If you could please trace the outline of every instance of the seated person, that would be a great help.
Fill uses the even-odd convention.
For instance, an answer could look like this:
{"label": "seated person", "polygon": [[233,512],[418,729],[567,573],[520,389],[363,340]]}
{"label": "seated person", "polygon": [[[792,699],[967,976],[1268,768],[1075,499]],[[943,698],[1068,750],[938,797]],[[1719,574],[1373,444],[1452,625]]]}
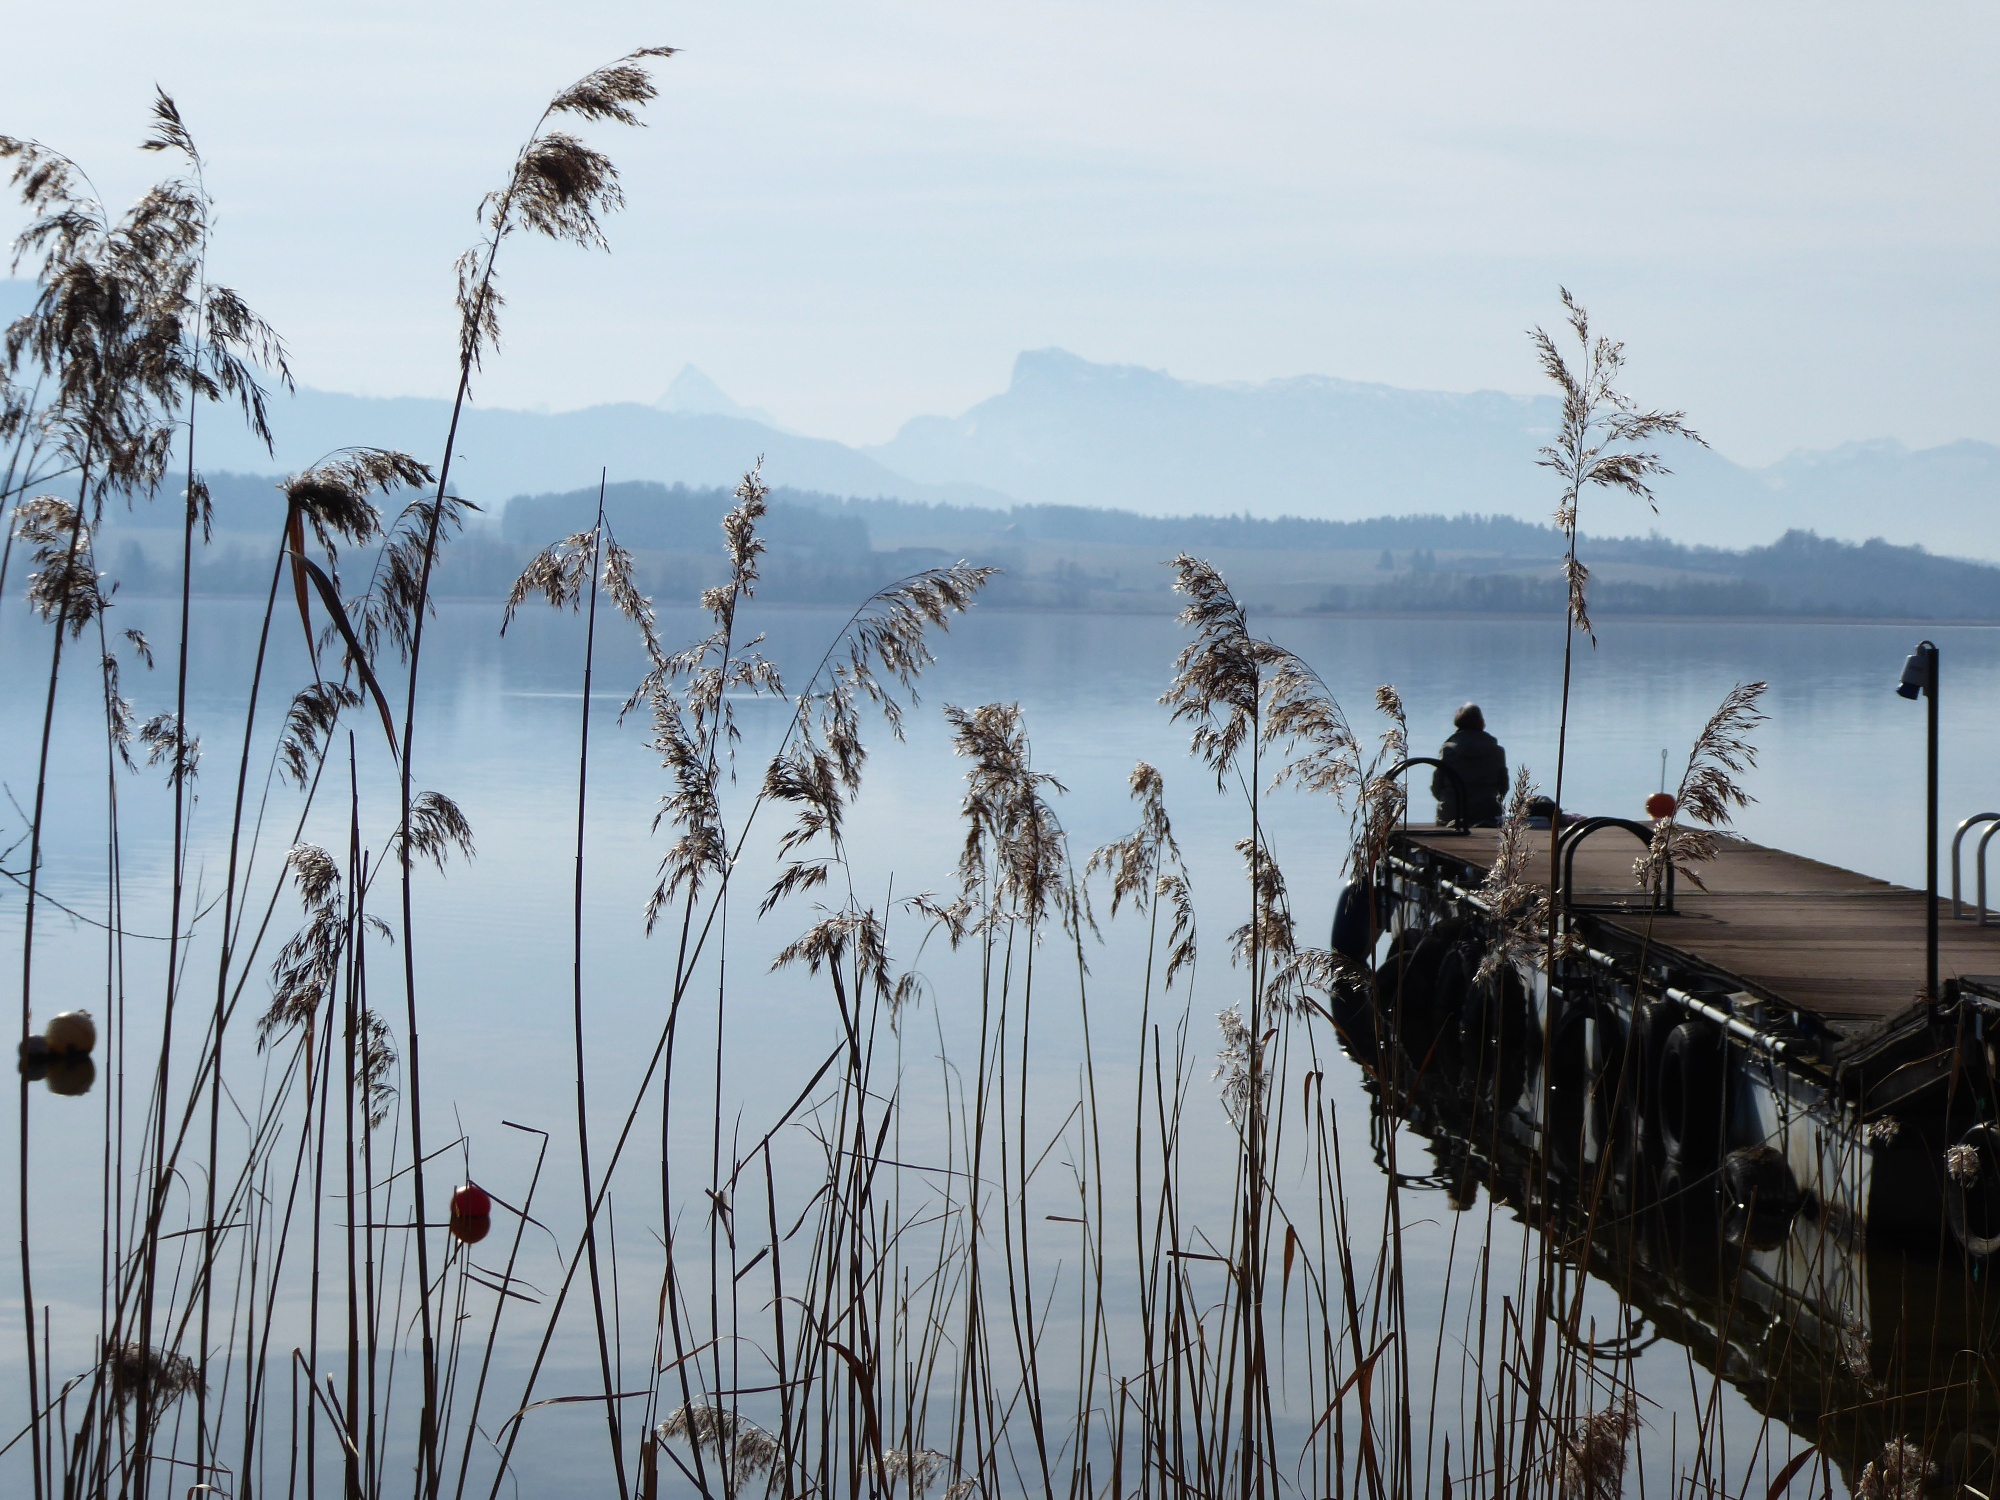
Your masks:
{"label": "seated person", "polygon": [[[1504,749],[1486,729],[1482,713],[1477,704],[1469,703],[1460,708],[1453,719],[1455,731],[1438,753],[1443,764],[1433,774],[1431,788],[1438,805],[1437,820],[1441,824],[1461,822],[1469,826],[1495,826],[1500,821],[1509,785]],[[1459,804],[1462,784],[1464,805]]]}

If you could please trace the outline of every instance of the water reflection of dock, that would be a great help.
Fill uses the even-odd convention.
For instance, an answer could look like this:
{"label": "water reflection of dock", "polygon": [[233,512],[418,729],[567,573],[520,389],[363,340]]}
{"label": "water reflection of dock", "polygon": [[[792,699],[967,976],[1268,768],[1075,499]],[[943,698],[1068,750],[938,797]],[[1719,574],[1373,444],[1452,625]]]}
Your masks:
{"label": "water reflection of dock", "polygon": [[1779,851],[1733,843],[1702,873],[1707,891],[1641,892],[1631,871],[1639,846],[1612,824],[1566,851],[1562,894],[1571,949],[1550,980],[1538,967],[1475,978],[1492,931],[1481,884],[1497,848],[1495,832],[1411,828],[1398,838],[1378,879],[1386,894],[1374,1016],[1345,1018],[1359,1046],[1386,1046],[1409,1065],[1379,1070],[1411,1124],[1429,1137],[1448,1175],[1474,1180],[1550,1227],[1567,1224],[1581,1256],[1656,1327],[1848,1470],[1902,1435],[1919,1442],[1963,1493],[2000,1494],[2000,1298],[1988,1294],[2000,1264],[2000,1097],[2000,928],[1946,921],[1941,938],[1941,996],[1925,997],[1925,895]]}

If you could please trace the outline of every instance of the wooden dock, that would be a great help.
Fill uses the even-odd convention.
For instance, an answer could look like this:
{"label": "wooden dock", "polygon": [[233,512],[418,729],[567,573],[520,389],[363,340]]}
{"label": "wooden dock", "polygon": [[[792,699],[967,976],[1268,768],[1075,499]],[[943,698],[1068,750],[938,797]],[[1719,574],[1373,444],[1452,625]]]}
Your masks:
{"label": "wooden dock", "polygon": [[[1706,892],[1681,881],[1671,914],[1650,914],[1631,867],[1642,846],[1629,833],[1607,827],[1577,847],[1570,901],[1589,910],[1589,919],[1669,957],[1739,979],[1747,993],[1814,1018],[1846,1044],[1858,1044],[1924,1009],[1926,894],[1781,850],[1733,840],[1701,872]],[[1940,918],[1940,981],[1947,987],[2000,998],[2000,926],[1951,919],[1948,901]],[[1475,885],[1492,865],[1498,830],[1462,832],[1414,824],[1401,835],[1410,844],[1442,860],[1460,862]],[[1546,833],[1539,833],[1531,873],[1545,887],[1548,878]]]}

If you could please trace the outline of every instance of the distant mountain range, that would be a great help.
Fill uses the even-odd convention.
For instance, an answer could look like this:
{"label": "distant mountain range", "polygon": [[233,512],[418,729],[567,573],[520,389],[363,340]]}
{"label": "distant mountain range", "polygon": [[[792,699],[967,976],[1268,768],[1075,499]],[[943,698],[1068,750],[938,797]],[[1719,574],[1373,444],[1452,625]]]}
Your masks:
{"label": "distant mountain range", "polygon": [[[703,486],[733,485],[761,454],[774,481],[833,493],[995,505],[1009,504],[1011,498],[976,485],[915,481],[836,441],[794,435],[739,415],[623,402],[552,414],[468,405],[459,426],[452,487],[484,507],[496,508],[516,493],[571,489],[596,480],[601,467],[615,480],[643,479]],[[213,421],[201,443],[205,468],[239,471],[297,470],[340,446],[360,445],[399,448],[435,465],[449,418],[449,403],[427,398],[372,398],[301,389],[293,398],[272,403],[276,456],[267,455],[237,427]]]}
{"label": "distant mountain range", "polygon": [[[1184,381],[1151,369],[1093,364],[1059,349],[1019,356],[1009,389],[956,418],[918,417],[887,444],[866,450],[883,465],[923,482],[973,482],[1035,502],[1126,508],[1151,514],[1286,514],[1336,520],[1426,512],[1497,514],[1541,522],[1552,512],[1552,477],[1536,464],[1537,449],[1552,436],[1561,414],[1555,397],[1423,392],[1314,376],[1224,386]],[[1764,469],[1747,468],[1693,444],[1672,444],[1663,455],[1676,474],[1659,482],[1660,515],[1622,496],[1590,496],[1583,525],[1601,535],[1658,532],[1679,542],[1730,547],[1768,543],[1795,527],[1855,541],[1876,537],[1956,555],[2000,559],[2000,447],[1972,440],[1914,453],[1892,440],[1791,456]]]}
{"label": "distant mountain range", "polygon": [[[490,503],[518,493],[574,489],[603,465],[612,478],[704,486],[732,483],[761,453],[771,482],[825,493],[968,505],[1059,504],[1116,508],[1148,515],[1241,514],[1335,520],[1436,512],[1494,514],[1541,522],[1551,512],[1552,477],[1534,461],[1558,418],[1553,397],[1419,392],[1312,376],[1248,385],[1208,385],[1133,367],[1096,365],[1058,350],[1021,355],[1009,389],[955,418],[917,417],[888,443],[864,449],[787,432],[748,416],[696,370],[684,371],[663,405],[617,404],[552,414],[471,407],[461,425],[456,472],[463,494]],[[1972,440],[1917,452],[1887,439],[1794,456],[1754,469],[1685,443],[1667,457],[1676,473],[1659,483],[1660,515],[1621,495],[1591,496],[1583,522],[1598,535],[1653,533],[1687,544],[1734,547],[1768,544],[1792,528],[1857,542],[1877,537],[1950,555],[2000,561],[2000,447]],[[278,466],[294,469],[343,444],[370,443],[433,457],[447,418],[445,402],[414,398],[376,399],[304,390],[277,410]],[[218,422],[205,442],[205,461],[214,468],[267,469],[274,462]]]}
{"label": "distant mountain range", "polygon": [[[961,559],[1001,569],[982,597],[988,606],[1160,612],[1180,607],[1165,560],[1185,549],[1220,565],[1240,599],[1257,611],[1563,615],[1562,536],[1551,527],[1505,517],[1424,515],[1339,521],[1233,516],[1162,517],[1074,506],[953,506],[885,498],[859,499],[779,487],[769,494],[759,596],[768,602],[852,605],[894,579]],[[1585,537],[1593,614],[2000,621],[2000,568],[1875,541],[1857,545],[1796,531],[1768,545],[1735,550],[1690,547],[1662,540]],[[615,534],[634,554],[639,587],[664,605],[686,603],[727,575],[720,521],[734,502],[729,489],[626,481],[610,485],[603,500]],[[440,595],[495,604],[541,546],[591,526],[600,495],[593,487],[512,498],[483,526],[450,544],[435,580]],[[272,477],[214,473],[210,474],[215,535],[197,564],[196,588],[203,593],[257,594],[267,588],[284,505]],[[114,512],[99,557],[125,592],[152,596],[176,589],[180,541],[171,504]]]}
{"label": "distant mountain range", "polygon": [[[1204,384],[1137,367],[1093,363],[1058,349],[1020,354],[1008,389],[956,417],[917,416],[886,444],[860,448],[779,429],[764,412],[741,406],[691,365],[656,404],[614,404],[556,413],[470,407],[461,425],[454,471],[460,493],[491,506],[519,493],[566,491],[592,482],[601,466],[614,479],[726,487],[761,454],[771,483],[830,494],[997,508],[1052,504],[1119,509],[1143,515],[1231,514],[1345,521],[1388,515],[1476,513],[1545,522],[1552,507],[1553,478],[1534,461],[1558,420],[1553,397],[1414,391],[1310,375],[1249,384]],[[1750,468],[1689,444],[1665,455],[1676,474],[1660,482],[1660,515],[1622,496],[1591,496],[1582,523],[1596,535],[1660,535],[1680,543],[1735,548],[1770,544],[1794,528],[1855,542],[1877,537],[1950,555],[2000,561],[2000,446],[1970,440],[1919,451],[1879,439]],[[300,468],[338,446],[396,446],[434,462],[449,410],[439,399],[357,397],[307,389],[275,403],[276,457],[267,456],[232,423],[209,423],[203,445],[204,468],[245,472]],[[23,283],[0,283],[0,313],[26,305]]]}

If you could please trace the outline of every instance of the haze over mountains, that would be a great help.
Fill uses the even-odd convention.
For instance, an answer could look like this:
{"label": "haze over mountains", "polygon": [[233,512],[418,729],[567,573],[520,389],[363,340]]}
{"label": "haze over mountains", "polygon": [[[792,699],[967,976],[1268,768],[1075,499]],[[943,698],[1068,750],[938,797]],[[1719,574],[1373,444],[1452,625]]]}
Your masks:
{"label": "haze over mountains", "polygon": [[[1021,354],[1009,389],[956,418],[917,417],[889,443],[866,450],[886,466],[923,482],[974,482],[1038,502],[1120,507],[1153,514],[1242,513],[1345,520],[1429,512],[1496,514],[1544,522],[1553,508],[1552,476],[1535,462],[1561,417],[1555,396],[1422,392],[1313,375],[1231,386],[1200,384],[1139,367],[1095,365],[1059,349]],[[1693,444],[1673,444],[1663,454],[1675,474],[1659,483],[1660,516],[1621,496],[1589,499],[1582,525],[1596,534],[1660,533],[1676,541],[1737,548],[1768,543],[1794,527],[1857,542],[1875,537],[1964,556],[2000,557],[2000,448],[1973,440],[1915,453],[1892,440],[1793,455],[1765,469],[1750,469]]]}
{"label": "haze over mountains", "polygon": [[[606,469],[610,478],[705,486],[728,485],[761,453],[771,483],[832,494],[978,506],[1065,504],[1161,515],[1220,514],[1346,520],[1431,513],[1501,515],[1542,523],[1552,510],[1553,476],[1536,466],[1536,451],[1554,430],[1559,410],[1553,396],[1417,391],[1311,375],[1247,384],[1205,384],[1138,367],[1094,363],[1056,348],[1020,354],[1008,388],[956,417],[916,416],[887,443],[860,448],[786,431],[761,410],[740,405],[690,365],[659,400],[544,413],[470,406],[461,425],[454,476],[460,492],[495,507],[513,494],[571,491]],[[1953,555],[2000,561],[2000,447],[1971,439],[1917,452],[1887,438],[1794,455],[1759,469],[1685,443],[1665,453],[1674,474],[1659,483],[1660,515],[1622,496],[1592,496],[1583,515],[1584,530],[1600,535],[1659,534],[1682,543],[1738,548],[1768,544],[1792,528],[1857,542],[1877,537]],[[204,467],[245,472],[301,468],[332,449],[355,444],[400,447],[432,461],[449,412],[440,399],[363,397],[307,389],[273,404],[278,453],[268,457],[232,423],[209,423],[202,442]]]}
{"label": "haze over mountains", "polygon": [[[462,423],[455,472],[464,494],[494,503],[514,494],[575,489],[603,465],[612,479],[727,485],[761,453],[771,482],[828,493],[992,506],[1050,503],[1116,508],[1150,515],[1237,514],[1352,520],[1384,515],[1482,513],[1545,521],[1552,507],[1552,477],[1534,461],[1558,420],[1553,397],[1411,391],[1311,375],[1250,385],[1206,385],[1135,367],[1094,364],[1056,349],[1022,354],[1008,389],[957,417],[918,416],[887,443],[865,449],[785,431],[737,406],[697,371],[684,371],[665,403],[605,405],[557,414],[471,407]],[[1598,535],[1658,533],[1684,543],[1733,547],[1767,544],[1794,527],[1857,542],[1875,537],[1951,555],[2000,560],[2000,447],[1970,440],[1919,452],[1885,439],[1792,456],[1759,470],[1685,443],[1667,455],[1675,474],[1661,482],[1659,516],[1623,496],[1592,497],[1583,526]],[[241,471],[301,467],[334,447],[363,441],[431,456],[447,420],[445,402],[414,398],[378,399],[304,390],[278,407],[276,463],[218,422],[203,443],[207,465]]]}

